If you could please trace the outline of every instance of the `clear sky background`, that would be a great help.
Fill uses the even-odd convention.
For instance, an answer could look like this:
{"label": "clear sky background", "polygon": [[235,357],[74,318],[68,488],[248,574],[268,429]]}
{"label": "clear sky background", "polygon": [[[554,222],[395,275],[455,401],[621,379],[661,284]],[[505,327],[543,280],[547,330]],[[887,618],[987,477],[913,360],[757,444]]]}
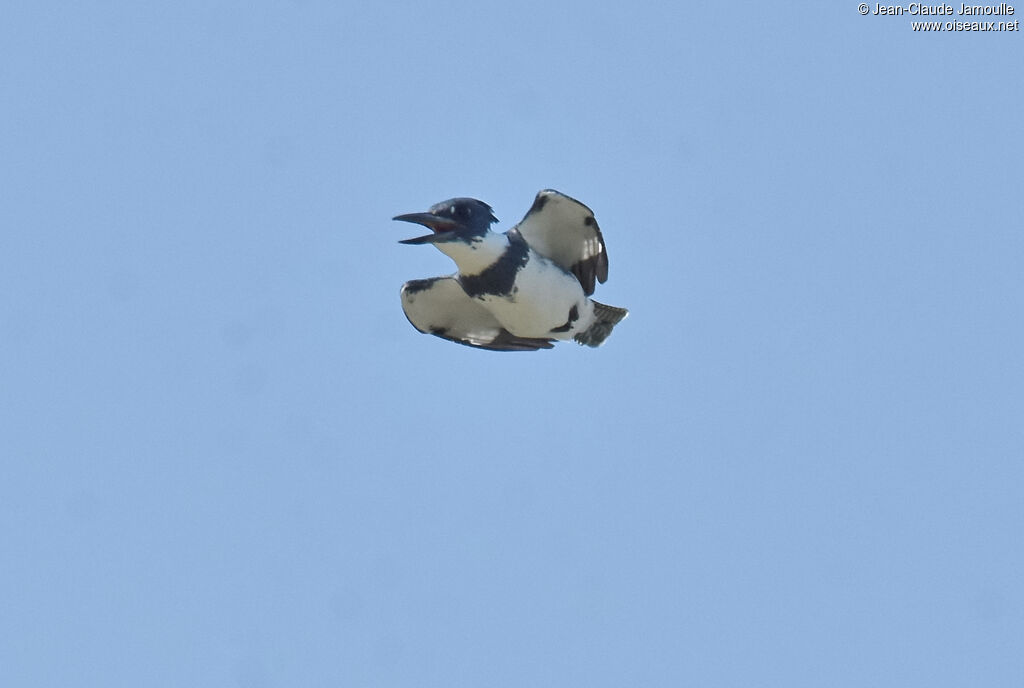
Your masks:
{"label": "clear sky background", "polygon": [[[0,38],[0,686],[1024,686],[1024,167],[1021,33],[913,33],[909,17],[860,16],[856,1],[768,3],[274,3],[16,3],[4,9]],[[486,200],[507,229],[548,186],[593,207],[610,249],[610,278],[595,297],[632,311],[604,346],[503,355],[419,335],[404,319],[397,293],[404,280],[452,272],[450,260],[431,248],[399,246],[415,229],[389,219],[459,194]]]}

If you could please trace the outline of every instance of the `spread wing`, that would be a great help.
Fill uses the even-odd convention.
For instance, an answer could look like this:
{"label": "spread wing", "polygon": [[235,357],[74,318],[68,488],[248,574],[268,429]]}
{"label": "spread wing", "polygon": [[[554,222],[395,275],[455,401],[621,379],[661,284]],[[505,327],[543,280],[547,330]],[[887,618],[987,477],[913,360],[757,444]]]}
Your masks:
{"label": "spread wing", "polygon": [[409,321],[419,331],[473,347],[502,351],[528,351],[553,348],[550,339],[518,337],[505,330],[489,311],[465,293],[454,277],[437,277],[406,282],[401,289],[402,306]]}
{"label": "spread wing", "polygon": [[595,279],[603,284],[607,280],[608,260],[602,235],[592,212],[586,205],[557,191],[546,189],[538,193],[532,206],[525,216],[515,227],[535,251],[547,257],[576,276],[588,296],[594,292]]}

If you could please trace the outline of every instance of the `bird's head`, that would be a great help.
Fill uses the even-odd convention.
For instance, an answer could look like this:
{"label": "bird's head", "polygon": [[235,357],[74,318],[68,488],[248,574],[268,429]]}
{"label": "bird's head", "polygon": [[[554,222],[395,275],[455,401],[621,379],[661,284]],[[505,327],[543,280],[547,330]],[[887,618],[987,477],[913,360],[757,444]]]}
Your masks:
{"label": "bird's head", "polygon": [[398,215],[393,220],[416,223],[427,227],[432,230],[432,234],[400,241],[404,244],[442,243],[452,241],[469,241],[473,238],[485,235],[491,224],[497,221],[491,207],[481,201],[470,198],[455,198],[433,205],[427,212]]}

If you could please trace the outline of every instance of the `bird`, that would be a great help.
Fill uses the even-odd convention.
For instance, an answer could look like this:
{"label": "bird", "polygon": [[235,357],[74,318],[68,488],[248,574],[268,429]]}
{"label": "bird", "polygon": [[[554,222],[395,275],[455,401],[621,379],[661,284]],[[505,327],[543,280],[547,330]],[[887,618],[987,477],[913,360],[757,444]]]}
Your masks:
{"label": "bird", "polygon": [[471,347],[497,351],[532,351],[552,348],[557,340],[572,340],[590,347],[599,347],[628,313],[627,309],[606,305],[591,299],[596,282],[605,283],[608,272],[608,259],[603,237],[590,207],[554,189],[540,190],[522,220],[503,234],[490,229],[498,221],[489,205],[474,198],[458,197],[435,204],[426,212],[397,215],[394,220],[424,225],[432,233],[398,242],[407,245],[431,244],[455,261],[457,273],[405,282],[399,293],[406,318],[418,331]]}

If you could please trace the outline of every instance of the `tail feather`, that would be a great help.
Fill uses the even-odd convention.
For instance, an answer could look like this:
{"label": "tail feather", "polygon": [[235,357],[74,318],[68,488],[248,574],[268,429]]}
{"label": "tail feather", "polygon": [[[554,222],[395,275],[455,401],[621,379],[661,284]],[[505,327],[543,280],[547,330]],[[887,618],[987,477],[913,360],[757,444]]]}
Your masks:
{"label": "tail feather", "polygon": [[627,309],[606,305],[592,300],[594,308],[595,321],[588,329],[575,335],[575,340],[584,346],[599,347],[611,333],[614,326],[625,318],[629,314]]}

